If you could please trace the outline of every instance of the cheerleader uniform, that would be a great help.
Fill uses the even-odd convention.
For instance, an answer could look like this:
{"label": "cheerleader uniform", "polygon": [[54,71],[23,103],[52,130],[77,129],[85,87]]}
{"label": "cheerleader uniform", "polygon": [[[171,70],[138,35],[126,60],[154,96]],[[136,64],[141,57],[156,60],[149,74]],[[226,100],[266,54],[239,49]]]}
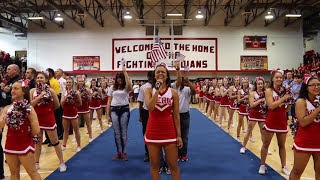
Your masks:
{"label": "cheerleader uniform", "polygon": [[203,98],[204,94],[203,90],[202,89],[198,90],[200,91],[199,94],[199,98]]}
{"label": "cheerleader uniform", "polygon": [[[78,113],[76,105],[77,107],[77,99],[74,99],[74,102],[71,104],[70,104],[66,102],[65,103],[63,107],[63,116],[62,116],[64,119],[73,120],[78,118]],[[67,90],[66,92],[65,90],[65,96],[69,95],[68,94]]]}
{"label": "cheerleader uniform", "polygon": [[[153,111],[149,112],[149,119],[147,125],[145,136],[144,140],[145,144],[175,144],[177,136],[172,112],[173,112],[173,102],[172,91],[170,87],[166,87],[168,88],[162,93],[159,92],[158,99],[154,108]],[[152,92],[153,96],[155,92],[156,91],[154,87]]]}
{"label": "cheerleader uniform", "polygon": [[[89,107],[89,109],[94,110],[100,109],[101,107],[101,99],[99,98],[100,99],[96,99],[92,96]],[[91,94],[94,93],[92,89],[91,90]]]}
{"label": "cheerleader uniform", "polygon": [[204,86],[203,85],[203,90],[205,90],[205,92],[203,92],[203,98],[206,99],[207,99],[207,89],[206,88],[208,87]]}
{"label": "cheerleader uniform", "polygon": [[[315,119],[312,123],[305,127],[302,127],[300,124],[295,138],[294,141],[293,147],[297,152],[312,153],[320,153],[320,119]],[[316,109],[312,103],[308,100],[306,98],[307,108],[307,115],[309,115]]]}
{"label": "cheerleader uniform", "polygon": [[[230,103],[229,108],[233,110],[237,110],[240,108],[238,106],[234,104],[234,103],[236,99],[235,97],[235,99],[231,99]],[[234,85],[232,92],[232,96],[234,96],[238,94],[238,87],[237,89]]]}
{"label": "cheerleader uniform", "polygon": [[106,89],[102,89],[102,97],[101,104],[101,108],[106,108],[108,103],[108,101],[107,88]]}
{"label": "cheerleader uniform", "polygon": [[[250,109],[248,120],[251,121],[255,121],[264,122],[265,120],[264,113],[263,115],[260,111],[261,109],[260,105],[256,105],[258,106],[251,108],[251,111]],[[255,92],[254,100],[255,102],[259,100],[260,99],[262,98],[257,94],[259,93]]]}
{"label": "cheerleader uniform", "polygon": [[213,90],[212,91],[210,98],[210,102],[214,102],[215,98],[215,92],[213,87],[209,87]]}
{"label": "cheerleader uniform", "polygon": [[[8,126],[6,141],[4,152],[5,154],[18,155],[26,155],[30,152],[34,153],[35,148],[34,147],[33,141],[30,133],[31,125],[28,118],[24,118],[24,122],[21,126],[20,124],[20,129],[16,130]],[[13,108],[13,104],[8,110],[7,113],[11,112]]]}
{"label": "cheerleader uniform", "polygon": [[[220,107],[228,107],[229,105],[229,100],[228,95],[223,96],[225,97],[221,97],[221,102]],[[223,88],[223,92],[227,91],[229,90],[224,87]]]}
{"label": "cheerleader uniform", "polygon": [[[217,96],[215,96],[215,103],[220,104],[221,99],[221,95]],[[220,92],[220,89],[218,87],[218,92]]]}
{"label": "cheerleader uniform", "polygon": [[[243,102],[241,103],[240,104],[238,114],[241,115],[247,116],[250,114],[247,112],[247,108],[246,108],[248,104]],[[243,89],[241,89],[241,93],[240,97],[242,98],[247,95],[245,93],[243,90]]]}
{"label": "cheerleader uniform", "polygon": [[[269,109],[268,112],[263,129],[267,130],[266,131],[278,133],[288,133],[287,126],[286,108],[284,104],[281,104],[281,105],[274,109],[273,110]],[[280,99],[280,97],[278,93],[273,89],[272,91],[273,101],[276,101]]]}
{"label": "cheerleader uniform", "polygon": [[86,99],[81,97],[82,103],[82,105],[77,108],[78,112],[78,114],[85,114],[89,113],[89,101],[88,103],[89,98],[89,97],[87,97],[88,99]]}
{"label": "cheerleader uniform", "polygon": [[[51,99],[52,100],[48,103],[47,104],[39,103],[36,105],[35,105],[34,109],[37,115],[39,123],[39,126],[41,130],[51,130],[51,131],[55,130],[57,126],[54,114],[53,104],[53,100]],[[34,99],[38,96],[35,90],[33,94],[33,99]]]}
{"label": "cheerleader uniform", "polygon": [[133,97],[133,93],[132,90],[129,94],[129,98],[132,98]]}

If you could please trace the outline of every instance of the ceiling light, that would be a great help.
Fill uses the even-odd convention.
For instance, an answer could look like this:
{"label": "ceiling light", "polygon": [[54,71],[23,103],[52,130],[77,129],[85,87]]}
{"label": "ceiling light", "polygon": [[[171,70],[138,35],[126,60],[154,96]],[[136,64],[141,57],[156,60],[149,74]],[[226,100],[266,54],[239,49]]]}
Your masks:
{"label": "ceiling light", "polygon": [[198,10],[197,15],[195,17],[198,19],[202,19],[204,16],[201,11],[202,10]]}
{"label": "ceiling light", "polygon": [[127,11],[126,11],[123,17],[126,19],[132,19],[132,17],[129,10]]}
{"label": "ceiling light", "polygon": [[273,19],[274,17],[271,13],[271,11],[268,11],[268,13],[265,17],[265,19]]}
{"label": "ceiling light", "polygon": [[296,17],[297,18],[303,16],[300,14],[286,14],[286,17]]}
{"label": "ceiling light", "polygon": [[41,20],[45,18],[42,17],[28,17],[29,20]]}
{"label": "ceiling light", "polygon": [[167,14],[167,16],[182,16],[182,14],[180,13],[171,13]]}
{"label": "ceiling light", "polygon": [[57,14],[56,18],[55,16],[55,21],[63,21],[63,18],[59,15],[61,14]]}

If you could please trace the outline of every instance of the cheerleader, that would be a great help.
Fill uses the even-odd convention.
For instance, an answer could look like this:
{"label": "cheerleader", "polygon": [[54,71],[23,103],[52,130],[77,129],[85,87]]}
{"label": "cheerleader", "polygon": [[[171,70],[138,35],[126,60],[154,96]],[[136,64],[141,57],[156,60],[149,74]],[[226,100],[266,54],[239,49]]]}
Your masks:
{"label": "cheerleader", "polygon": [[89,88],[86,88],[84,79],[84,75],[81,75],[77,76],[77,90],[81,97],[82,102],[81,106],[77,107],[78,111],[79,119],[78,123],[81,124],[79,123],[82,115],[85,122],[89,136],[89,143],[92,142],[92,128],[91,123],[89,117],[89,107],[90,93],[88,89]]}
{"label": "cheerleader", "polygon": [[32,106],[28,103],[29,96],[29,92],[27,87],[25,87],[25,83],[20,81],[16,81],[12,86],[12,90],[11,92],[13,103],[9,105],[4,108],[0,118],[0,126],[1,130],[7,123],[8,128],[7,132],[7,136],[4,151],[7,163],[9,167],[11,174],[10,179],[20,179],[20,163],[24,167],[26,171],[32,180],[39,180],[41,179],[40,175],[37,171],[35,165],[34,154],[34,143],[32,137],[39,134],[40,130],[38,121],[36,113]]}
{"label": "cheerleader", "polygon": [[239,109],[237,101],[238,93],[241,87],[240,86],[240,76],[235,76],[234,79],[234,85],[229,88],[229,95],[230,101],[229,110],[229,114],[228,127],[227,131],[229,134],[230,130],[230,126],[234,127],[233,118],[234,112]]}
{"label": "cheerleader", "polygon": [[201,108],[203,101],[203,89],[202,91],[203,85],[203,81],[200,81],[200,84],[198,88],[197,89],[199,93],[199,97],[198,101],[199,105],[199,109],[201,112]]}
{"label": "cheerleader", "polygon": [[92,79],[91,83],[90,98],[90,103],[89,107],[90,111],[90,121],[92,125],[93,118],[93,114],[95,110],[97,115],[97,116],[99,120],[99,125],[97,126],[101,128],[100,134],[101,133],[103,133],[102,117],[101,110],[101,99],[102,95],[101,88],[99,88],[97,87],[97,83],[96,79]]}
{"label": "cheerleader", "polygon": [[203,97],[202,110],[203,113],[206,113],[207,97],[209,84],[207,83],[209,83],[207,79],[205,81],[202,89],[203,93]]}
{"label": "cheerleader", "polygon": [[223,117],[226,118],[225,115],[226,117],[226,113],[225,111],[229,105],[228,91],[229,87],[228,88],[229,81],[228,83],[228,78],[224,78],[223,80],[223,84],[220,88],[220,97],[221,95],[220,109],[219,126],[220,128],[222,125],[222,119]]}
{"label": "cheerleader", "polygon": [[[102,93],[101,102],[101,108],[106,110],[104,111],[107,112],[108,97],[107,93],[108,95],[108,89],[107,85],[108,87],[107,81],[103,81],[101,85],[101,95]],[[109,127],[111,124],[109,121],[108,123]],[[107,123],[107,120],[106,121]]]}
{"label": "cheerleader", "polygon": [[[222,81],[220,78],[218,81],[218,84],[215,89],[215,100],[214,115],[213,120],[216,121],[216,117],[218,113],[218,110],[220,106],[221,96],[220,89],[222,85]],[[220,127],[221,127],[221,124],[217,125]]]}
{"label": "cheerleader", "polygon": [[212,112],[214,112],[215,100],[214,102],[215,96],[215,88],[217,84],[217,83],[216,79],[214,79],[212,80],[212,84],[209,88],[210,100],[210,104],[208,116],[210,119],[212,115]]}
{"label": "cheerleader", "polygon": [[177,160],[178,150],[177,146],[181,149],[183,145],[181,137],[180,121],[179,114],[179,100],[178,93],[174,90],[170,88],[170,78],[169,73],[166,67],[162,65],[158,65],[155,70],[154,77],[155,80],[153,84],[152,88],[147,88],[145,94],[145,99],[147,107],[149,111],[149,118],[145,135],[145,140],[144,140],[148,147],[150,160],[150,170],[151,176],[153,180],[158,180],[159,178],[160,152],[163,146],[166,157],[167,162],[171,171],[171,175],[173,180],[180,180],[180,173]]}
{"label": "cheerleader", "polygon": [[66,150],[66,144],[68,139],[69,133],[70,123],[72,124],[73,130],[74,130],[77,144],[77,151],[78,153],[81,149],[80,142],[80,137],[78,120],[78,116],[77,105],[81,106],[82,102],[81,97],[79,92],[74,90],[73,88],[74,82],[72,78],[73,77],[67,77],[66,82],[66,90],[62,93],[61,104],[62,108],[63,106],[63,124],[64,130],[63,143],[62,150]]}
{"label": "cheerleader", "polygon": [[271,71],[271,83],[270,88],[267,89],[265,94],[267,103],[269,110],[263,127],[265,136],[263,139],[263,144],[261,150],[261,165],[258,172],[260,174],[265,174],[267,170],[265,164],[269,146],[273,136],[275,132],[276,133],[279,149],[279,153],[281,161],[282,167],[282,172],[288,176],[289,176],[290,172],[286,166],[286,151],[285,146],[287,131],[288,133],[287,127],[287,123],[286,112],[290,110],[290,106],[286,106],[283,102],[291,97],[291,95],[287,94],[284,95],[278,91],[283,89],[282,82],[283,84],[283,71],[279,69]]}
{"label": "cheerleader", "polygon": [[299,98],[296,103],[296,115],[299,125],[297,133],[295,137],[293,146],[294,150],[294,163],[293,168],[290,175],[289,180],[299,180],[311,156],[313,157],[314,163],[315,179],[320,179],[320,122],[320,84],[319,79],[315,77],[305,76],[304,78],[304,82],[302,85],[300,93]]}
{"label": "cheerleader", "polygon": [[242,86],[240,90],[238,92],[238,97],[237,99],[240,104],[239,106],[239,110],[238,112],[239,116],[239,120],[237,128],[237,141],[240,142],[241,142],[240,137],[240,133],[241,127],[243,128],[242,132],[246,132],[244,129],[244,124],[243,120],[244,116],[248,119],[249,112],[248,114],[247,110],[249,94],[250,90],[249,91],[249,86],[248,77],[244,77],[246,78],[242,78]]}
{"label": "cheerleader", "polygon": [[39,161],[41,153],[43,138],[43,130],[47,133],[50,141],[55,149],[58,158],[60,162],[60,172],[66,171],[66,166],[63,159],[63,155],[61,147],[59,143],[56,126],[57,127],[55,118],[54,114],[54,110],[59,109],[60,105],[57,95],[53,89],[49,87],[49,79],[48,75],[44,72],[40,72],[37,76],[37,81],[36,79],[37,84],[36,88],[31,89],[30,93],[31,105],[33,106],[38,118],[40,130],[40,135],[39,133],[40,139],[36,145],[35,152],[35,165],[36,169],[40,169]]}
{"label": "cheerleader", "polygon": [[257,121],[260,129],[262,142],[264,137],[264,132],[262,129],[265,120],[265,116],[262,111],[262,107],[261,109],[263,103],[267,103],[265,101],[264,77],[256,77],[254,85],[254,89],[255,91],[250,92],[249,97],[249,104],[251,109],[250,110],[248,119],[249,119],[247,132],[246,133],[245,138],[244,136],[243,146],[240,150],[240,154],[244,154],[246,150],[246,145],[249,139],[253,142],[254,141],[250,135],[250,133],[251,135]]}

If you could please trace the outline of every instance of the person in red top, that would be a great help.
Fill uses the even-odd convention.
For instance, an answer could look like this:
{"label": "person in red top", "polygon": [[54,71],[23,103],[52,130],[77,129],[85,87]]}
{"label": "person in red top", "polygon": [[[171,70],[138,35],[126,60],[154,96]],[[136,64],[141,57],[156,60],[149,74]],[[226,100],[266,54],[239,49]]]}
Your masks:
{"label": "person in red top", "polygon": [[222,85],[222,81],[223,80],[219,79],[216,87],[215,88],[215,104],[214,111],[213,120],[215,121],[217,120],[216,117],[218,113],[218,110],[220,106],[221,97],[220,88]]}
{"label": "person in red top", "polygon": [[208,91],[210,95],[210,106],[209,111],[207,115],[210,119],[213,114],[211,113],[215,111],[214,109],[215,103],[214,98],[215,100],[215,90],[217,83],[216,79],[214,79],[213,78],[212,83],[209,87],[209,90]]}
{"label": "person in red top", "polygon": [[203,81],[200,81],[200,84],[198,88],[197,89],[199,93],[199,97],[198,101],[199,105],[199,111],[201,111],[203,100],[203,94],[204,96],[203,91]]}
{"label": "person in red top", "polygon": [[315,102],[317,98],[319,102],[320,88],[320,83],[318,78],[309,76],[305,76],[304,79],[299,96],[299,98],[296,103],[296,117],[299,124],[299,128],[295,137],[293,146],[294,150],[294,163],[293,168],[290,174],[289,180],[299,180],[311,156],[313,157],[314,161],[315,180],[320,178],[320,116],[320,105],[318,101],[317,105]]}
{"label": "person in red top", "polygon": [[[101,106],[102,110],[104,107],[106,113],[107,111],[108,97],[107,93],[108,95],[108,90],[109,88],[107,82],[107,80],[103,80],[105,81],[102,81],[101,86],[101,95],[102,93],[101,102]],[[107,123],[110,125],[112,125],[109,122]],[[107,121],[106,119],[105,122]]]}
{"label": "person in red top", "polygon": [[[10,179],[20,179],[20,163],[23,166],[32,180],[39,180],[41,179],[40,175],[37,171],[35,166],[34,153],[34,145],[32,137],[40,133],[39,125],[36,113],[32,106],[31,107],[28,101],[29,99],[29,93],[28,89],[23,82],[18,81],[14,83],[13,82],[11,94],[13,100],[13,104],[9,105],[4,108],[0,118],[0,126],[1,130],[7,123],[8,128],[7,135],[4,152],[6,157],[6,160],[10,170],[11,175]],[[18,111],[23,113],[23,117],[14,117]]]}
{"label": "person in red top", "polygon": [[73,89],[73,87],[74,81],[72,77],[67,77],[66,82],[66,90],[62,93],[61,104],[62,108],[63,106],[63,124],[64,130],[63,143],[62,150],[66,150],[66,144],[68,139],[69,133],[69,129],[71,123],[74,131],[77,143],[77,151],[78,153],[81,149],[80,142],[80,137],[78,120],[78,116],[77,105],[81,107],[82,103],[81,97],[79,92]]}
{"label": "person in red top", "polygon": [[220,88],[221,99],[220,106],[220,110],[219,123],[219,127],[223,126],[222,125],[222,120],[223,118],[226,119],[226,111],[228,106],[229,108],[229,100],[228,96],[229,82],[227,77],[223,79],[223,84]]}
{"label": "person in red top", "polygon": [[279,90],[284,87],[282,86],[284,73],[283,70],[278,69],[271,72],[271,83],[270,88],[267,89],[265,95],[267,103],[269,110],[263,128],[265,130],[264,135],[265,133],[265,138],[263,138],[263,144],[261,150],[261,165],[258,172],[260,174],[266,174],[266,168],[265,164],[269,146],[273,137],[274,133],[276,133],[279,149],[279,153],[281,161],[282,167],[282,172],[289,176],[290,172],[286,166],[286,151],[285,146],[287,131],[288,133],[287,127],[287,123],[286,112],[290,110],[290,106],[286,107],[287,106],[283,103],[292,96],[288,94],[283,95],[279,94]]}
{"label": "person in red top", "polygon": [[92,79],[91,82],[90,99],[90,103],[89,107],[90,111],[90,121],[92,125],[93,118],[93,114],[95,109],[98,119],[99,119],[99,123],[98,127],[100,127],[100,132],[103,133],[102,117],[101,108],[101,96],[102,98],[101,88],[99,88],[97,87],[97,83],[96,79]]}
{"label": "person in red top", "polygon": [[200,87],[199,82],[196,82],[195,85],[196,92],[194,102],[192,103],[196,103],[196,104],[200,102],[198,102],[199,98],[199,85]]}
{"label": "person in red top", "polygon": [[30,94],[31,104],[34,108],[37,114],[38,119],[40,127],[40,141],[36,144],[35,153],[35,158],[36,162],[35,165],[37,169],[40,169],[39,161],[40,159],[42,145],[43,139],[43,130],[47,133],[51,143],[55,150],[60,162],[60,172],[66,171],[66,167],[63,159],[63,155],[61,147],[59,143],[56,126],[57,127],[55,118],[54,114],[54,110],[58,109],[60,106],[59,100],[57,95],[53,89],[46,85],[49,81],[49,76],[44,72],[40,72],[37,76],[37,84],[36,88],[31,89]]}
{"label": "person in red top", "polygon": [[234,80],[234,85],[229,88],[229,93],[230,102],[229,109],[229,114],[228,127],[227,131],[229,134],[230,130],[230,126],[234,127],[233,118],[233,117],[235,110],[238,110],[239,108],[236,102],[235,104],[235,100],[237,103],[238,91],[241,87],[240,86],[240,76],[235,76],[233,80]]}
{"label": "person in red top", "polygon": [[149,152],[150,164],[150,171],[152,180],[159,180],[160,156],[161,149],[163,148],[165,152],[167,162],[169,167],[171,171],[171,175],[173,180],[180,180],[180,173],[177,160],[178,154],[178,148],[176,147],[182,148],[183,144],[181,137],[180,121],[179,114],[179,99],[178,94],[175,90],[170,88],[171,83],[169,73],[167,69],[164,65],[158,65],[155,70],[154,75],[154,80],[152,88],[147,88],[145,92],[145,97],[146,105],[149,111],[149,117],[146,131],[144,140],[148,147]]}
{"label": "person in red top", "polygon": [[237,141],[240,142],[241,142],[240,138],[240,134],[241,126],[243,132],[247,132],[246,131],[244,127],[244,122],[243,120],[245,116],[248,121],[248,118],[249,112],[247,112],[247,106],[249,105],[249,101],[248,101],[250,90],[249,85],[249,81],[248,77],[245,77],[241,79],[242,84],[241,88],[238,92],[238,96],[237,99],[239,103],[240,103],[238,112],[239,116],[237,130]]}

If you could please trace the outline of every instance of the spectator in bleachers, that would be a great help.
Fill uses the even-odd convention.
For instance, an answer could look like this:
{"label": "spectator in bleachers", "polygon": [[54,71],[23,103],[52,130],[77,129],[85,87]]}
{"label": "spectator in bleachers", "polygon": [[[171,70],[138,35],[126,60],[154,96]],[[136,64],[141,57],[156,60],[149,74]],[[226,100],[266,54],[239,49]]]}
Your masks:
{"label": "spectator in bleachers", "polygon": [[35,80],[36,74],[36,70],[33,68],[28,68],[25,74],[26,79],[30,80],[29,85],[28,85],[30,89],[35,88],[36,86],[36,78]]}
{"label": "spectator in bleachers", "polygon": [[[300,91],[302,83],[302,79],[301,74],[300,76],[299,74],[294,77],[294,82],[292,86],[291,90],[294,95],[294,99],[297,100],[299,96]],[[296,104],[292,105],[291,110],[291,116],[294,117],[295,115],[295,105]]]}

